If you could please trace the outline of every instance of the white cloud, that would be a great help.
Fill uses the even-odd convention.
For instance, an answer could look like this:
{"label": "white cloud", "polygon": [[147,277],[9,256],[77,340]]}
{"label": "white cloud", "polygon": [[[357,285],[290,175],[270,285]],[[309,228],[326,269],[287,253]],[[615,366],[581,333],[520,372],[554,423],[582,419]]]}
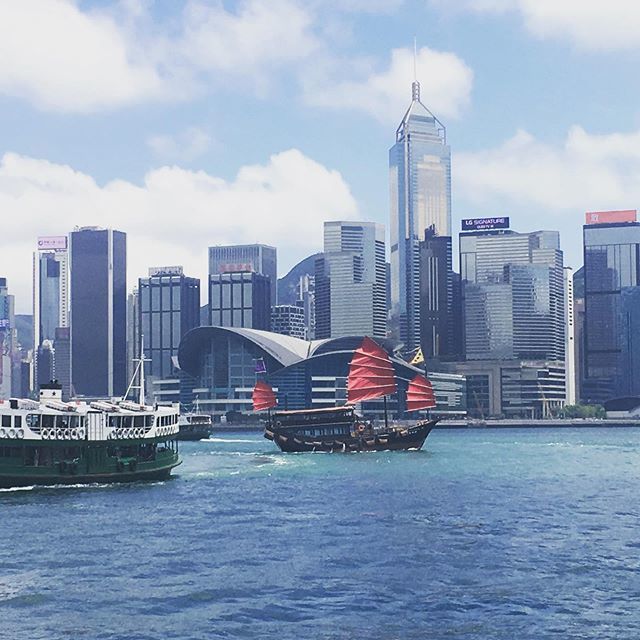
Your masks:
{"label": "white cloud", "polygon": [[640,131],[600,135],[589,133],[579,126],[572,126],[563,142],[556,144],[544,143],[525,131],[518,131],[513,137],[497,147],[483,151],[456,153],[452,161],[455,190],[455,211],[459,217],[474,217],[492,215],[506,215],[511,217],[512,227],[520,231],[540,229],[558,229],[561,233],[562,247],[565,253],[565,263],[577,267],[582,263],[581,242],[581,229],[586,211],[640,208]]}
{"label": "white cloud", "polygon": [[189,162],[203,155],[210,148],[212,141],[211,137],[207,131],[198,127],[190,127],[175,135],[161,134],[152,135],[147,140],[147,145],[156,155],[164,160]]}
{"label": "white cloud", "polygon": [[154,22],[149,3],[133,0],[117,3],[101,10],[84,10],[73,0],[21,0],[17,2],[0,2],[0,94],[26,99],[42,109],[67,112],[88,112],[118,107],[148,100],[182,100],[198,89],[213,84],[224,86],[230,78],[250,79],[259,91],[265,91],[271,73],[308,56],[319,44],[312,32],[312,15],[294,0],[242,0],[234,11],[225,9],[221,2],[211,3],[189,0],[175,23]]}
{"label": "white cloud", "polygon": [[498,199],[514,204],[533,204],[553,213],[608,208],[634,208],[640,201],[640,131],[626,134],[619,133],[602,135],[588,133],[580,126],[572,126],[563,144],[555,146],[541,142],[525,131],[518,131],[515,136],[496,148],[478,152],[457,153],[454,160],[456,189],[461,196],[472,202],[486,205]]}
{"label": "white cloud", "polygon": [[[364,111],[384,123],[397,122],[411,100],[411,84],[414,78],[413,50],[405,49],[393,49],[388,67],[382,71],[376,70],[371,62],[361,60],[350,66],[333,64],[323,70],[322,75],[309,78],[305,87],[305,100],[312,105],[334,108],[346,108]],[[440,118],[456,118],[468,104],[473,82],[473,72],[459,57],[452,53],[437,51],[424,47],[418,50],[416,69],[421,88],[423,102]],[[356,75],[359,79],[344,78],[345,74]]]}
{"label": "white cloud", "polygon": [[17,295],[19,311],[25,312],[31,305],[31,253],[38,235],[60,235],[78,226],[94,225],[115,228],[128,232],[128,269],[130,286],[152,266],[168,264],[183,264],[187,273],[205,278],[207,266],[206,249],[211,244],[264,242],[279,247],[280,270],[284,272],[296,261],[322,248],[322,221],[330,219],[354,219],[360,216],[348,186],[338,172],[326,168],[294,148],[271,156],[266,164],[243,166],[232,182],[202,172],[166,166],[149,172],[141,185],[118,179],[100,187],[91,177],[66,166],[9,153],[4,155],[0,164],[0,209],[3,213],[2,276],[8,277],[11,291]]}
{"label": "white cloud", "polygon": [[[540,38],[556,37],[562,39],[567,39],[581,48],[599,50],[621,50],[638,47],[640,43],[640,4],[635,0],[463,0],[454,10],[469,10],[479,12],[501,12],[514,11],[520,14],[528,30]],[[452,5],[444,0],[430,0],[448,11]]]}
{"label": "white cloud", "polygon": [[99,108],[128,104],[150,97],[156,97],[162,94],[161,79],[156,69],[146,61],[134,58],[134,52],[121,29],[107,15],[83,13],[73,2],[66,0],[21,0],[0,3],[0,93],[25,98],[42,108],[63,111],[89,111]]}

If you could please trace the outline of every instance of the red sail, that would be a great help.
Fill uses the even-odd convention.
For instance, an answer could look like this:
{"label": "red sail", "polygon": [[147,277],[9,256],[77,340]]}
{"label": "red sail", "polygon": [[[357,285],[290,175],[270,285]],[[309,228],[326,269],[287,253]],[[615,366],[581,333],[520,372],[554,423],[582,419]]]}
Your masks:
{"label": "red sail", "polygon": [[435,396],[433,390],[431,382],[420,374],[416,374],[409,384],[407,391],[407,411],[417,411],[432,408],[436,406]]}
{"label": "red sail", "polygon": [[262,381],[257,381],[253,391],[252,399],[253,401],[253,407],[254,411],[260,411],[274,407],[277,403],[276,397],[270,385]]}
{"label": "red sail", "polygon": [[395,393],[397,389],[394,368],[387,352],[370,338],[365,337],[361,345],[354,353],[350,366],[347,384],[347,392],[348,402],[354,403],[378,398]]}

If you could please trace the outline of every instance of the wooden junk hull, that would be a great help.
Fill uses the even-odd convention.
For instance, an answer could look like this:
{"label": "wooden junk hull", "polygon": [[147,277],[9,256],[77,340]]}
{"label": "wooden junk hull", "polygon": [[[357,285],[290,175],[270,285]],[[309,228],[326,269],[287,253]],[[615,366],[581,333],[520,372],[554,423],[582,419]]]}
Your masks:
{"label": "wooden junk hull", "polygon": [[265,429],[264,437],[271,440],[284,452],[316,452],[349,453],[373,451],[404,450],[416,450],[421,448],[430,432],[439,420],[425,420],[403,429],[395,428],[391,430],[374,433],[363,433],[355,436],[351,435],[345,435],[326,437],[315,437],[297,433],[292,427],[280,429],[269,426]]}

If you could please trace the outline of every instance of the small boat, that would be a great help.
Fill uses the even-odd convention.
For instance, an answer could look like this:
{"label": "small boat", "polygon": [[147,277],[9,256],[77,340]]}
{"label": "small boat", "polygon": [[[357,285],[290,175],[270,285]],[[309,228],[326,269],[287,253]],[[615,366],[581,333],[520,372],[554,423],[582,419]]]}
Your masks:
{"label": "small boat", "polygon": [[186,413],[181,413],[179,421],[179,430],[178,439],[184,441],[195,441],[209,438],[213,429],[213,423],[211,415],[200,411],[197,401],[194,405],[193,411]]}
{"label": "small boat", "polygon": [[173,468],[180,464],[177,441],[179,410],[178,406],[147,406],[144,399],[144,375],[140,358],[136,374],[140,376],[139,387],[128,386],[141,389],[138,401],[118,400],[80,401],[62,402],[62,386],[54,382],[41,385],[39,400],[13,398],[0,401],[0,488],[41,485],[130,482],[144,480],[162,480],[168,478]]}
{"label": "small boat", "polygon": [[[389,424],[386,411],[386,396],[396,392],[397,386],[393,364],[386,351],[370,338],[365,337],[362,344],[355,352],[350,364],[347,385],[348,404],[337,407],[288,411],[271,411],[277,404],[276,395],[269,384],[261,380],[256,383],[253,393],[253,406],[256,411],[269,410],[263,437],[273,441],[283,452],[353,452],[420,449],[438,419],[420,419],[410,426]],[[409,383],[407,391],[407,411],[426,410],[435,407],[436,403],[431,383],[418,372]],[[385,415],[384,426],[377,427],[356,413],[355,403],[380,398],[385,398]]]}

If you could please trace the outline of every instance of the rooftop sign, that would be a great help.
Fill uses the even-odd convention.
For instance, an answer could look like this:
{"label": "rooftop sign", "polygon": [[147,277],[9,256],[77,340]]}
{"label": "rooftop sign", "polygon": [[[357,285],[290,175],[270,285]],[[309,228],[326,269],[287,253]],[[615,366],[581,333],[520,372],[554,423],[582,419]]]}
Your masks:
{"label": "rooftop sign", "polygon": [[47,236],[45,237],[38,237],[37,242],[38,250],[67,250],[67,236]]}
{"label": "rooftop sign", "polygon": [[183,266],[165,266],[163,267],[153,267],[149,268],[149,276],[170,275],[183,275]]}
{"label": "rooftop sign", "polygon": [[589,212],[585,213],[586,225],[595,224],[637,222],[637,210],[618,210],[616,211],[611,211]]}
{"label": "rooftop sign", "polygon": [[510,224],[509,217],[495,217],[491,218],[462,219],[462,231],[474,231],[498,229],[509,229]]}

